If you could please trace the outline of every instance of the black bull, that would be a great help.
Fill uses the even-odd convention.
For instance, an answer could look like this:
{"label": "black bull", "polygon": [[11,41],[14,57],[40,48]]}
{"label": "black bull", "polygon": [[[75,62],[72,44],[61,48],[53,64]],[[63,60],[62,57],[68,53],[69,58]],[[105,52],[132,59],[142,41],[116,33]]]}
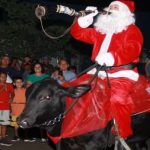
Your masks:
{"label": "black bull", "polygon": [[[91,88],[87,85],[81,85],[73,87],[67,88],[65,88],[61,86],[55,81],[51,79],[46,79],[44,80],[32,85],[27,91],[26,93],[27,103],[25,108],[23,112],[18,119],[18,124],[23,128],[29,128],[34,126],[38,126],[41,127],[43,123],[53,119],[61,113],[63,113],[65,109],[65,96],[70,96],[74,98],[78,98],[90,89]],[[56,148],[62,150],[62,149],[69,150],[102,150],[107,148],[112,145],[113,141],[114,143],[112,132],[111,134],[111,129],[112,123],[111,123],[104,129],[100,129],[102,130],[92,132],[78,137],[63,139],[56,146]],[[132,124],[134,132],[134,136],[130,137],[132,138],[127,139],[127,142],[136,150],[142,150],[141,146],[150,136],[150,114],[148,113],[145,113],[135,116],[132,117]],[[58,123],[57,123],[52,126],[45,126],[47,132],[54,136],[58,136],[60,134],[61,122],[60,122]],[[121,149],[120,147],[119,150]]]}

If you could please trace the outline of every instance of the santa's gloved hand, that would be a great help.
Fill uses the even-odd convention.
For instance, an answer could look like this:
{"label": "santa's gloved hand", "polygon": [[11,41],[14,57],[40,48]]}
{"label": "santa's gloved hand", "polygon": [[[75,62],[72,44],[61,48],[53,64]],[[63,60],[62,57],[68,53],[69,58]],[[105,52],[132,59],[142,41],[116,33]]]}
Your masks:
{"label": "santa's gloved hand", "polygon": [[95,59],[95,61],[100,65],[113,66],[115,61],[113,55],[109,52],[104,54],[103,54],[99,57],[98,55]]}
{"label": "santa's gloved hand", "polygon": [[78,22],[79,26],[83,28],[85,28],[89,26],[93,23],[93,17],[97,15],[98,13],[97,7],[94,7],[90,6],[85,9],[87,11],[91,11],[91,13],[85,16],[79,17]]}

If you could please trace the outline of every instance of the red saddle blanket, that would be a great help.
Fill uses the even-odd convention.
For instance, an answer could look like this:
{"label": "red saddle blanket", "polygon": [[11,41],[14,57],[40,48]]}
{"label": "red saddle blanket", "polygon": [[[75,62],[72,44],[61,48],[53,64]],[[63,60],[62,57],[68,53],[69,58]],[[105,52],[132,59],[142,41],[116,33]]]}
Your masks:
{"label": "red saddle blanket", "polygon": [[[80,135],[96,130],[104,128],[107,124],[112,118],[112,116],[110,112],[110,104],[108,100],[109,96],[109,88],[107,83],[100,79],[99,78],[96,82],[92,82],[92,89],[80,98],[79,99],[78,101],[71,110],[66,116],[63,122],[61,130],[61,135],[58,137],[52,137],[51,135],[47,135],[56,143],[62,138],[74,137]],[[145,112],[148,111],[150,112],[150,82],[148,82],[144,76],[140,76],[139,80],[138,81],[135,85],[131,95],[133,99],[134,105],[134,109],[133,113]],[[70,83],[67,83],[63,86],[73,86],[85,83],[91,78],[91,75],[85,74],[74,81]],[[66,110],[74,100],[73,98],[67,97],[66,100]]]}

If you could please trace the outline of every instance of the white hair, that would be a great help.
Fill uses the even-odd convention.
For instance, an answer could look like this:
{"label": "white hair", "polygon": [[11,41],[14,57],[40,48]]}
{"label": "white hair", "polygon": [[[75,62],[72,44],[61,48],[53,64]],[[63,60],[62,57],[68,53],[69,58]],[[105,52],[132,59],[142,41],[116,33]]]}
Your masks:
{"label": "white hair", "polygon": [[[129,9],[127,9],[121,8],[122,9],[116,10],[111,10],[109,11],[109,7],[108,7],[103,10],[105,10],[111,12],[111,14],[110,15],[106,14],[100,14],[97,19],[95,23],[94,22],[94,26],[97,31],[102,33],[103,34],[107,34],[109,32],[117,33],[122,32],[122,31],[127,29],[127,28],[130,24],[134,24],[135,23],[135,19],[134,14],[129,11]],[[120,8],[120,5],[119,7]]]}

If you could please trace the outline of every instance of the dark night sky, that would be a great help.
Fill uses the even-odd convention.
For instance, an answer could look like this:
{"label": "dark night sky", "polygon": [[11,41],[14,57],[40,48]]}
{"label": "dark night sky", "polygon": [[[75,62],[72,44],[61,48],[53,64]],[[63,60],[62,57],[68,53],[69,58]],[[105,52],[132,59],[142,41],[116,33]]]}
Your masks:
{"label": "dark night sky", "polygon": [[[112,0],[29,0],[27,1],[31,1],[35,3],[36,3],[40,2],[38,3],[51,3],[62,4],[71,5],[69,6],[73,5],[77,5],[81,7],[82,6],[88,6],[93,5],[93,6],[95,5],[101,7],[107,6]],[[150,11],[150,1],[148,0],[134,0],[136,5],[136,10],[139,11]]]}
{"label": "dark night sky", "polygon": [[[142,32],[144,36],[144,45],[143,47],[147,49],[150,49],[150,20],[150,1],[148,0],[135,0],[136,9],[135,14],[136,20],[136,24],[138,25]],[[73,8],[78,11],[80,10],[84,10],[86,7],[87,6],[96,6],[100,9],[107,6],[112,0],[29,0],[35,3],[41,3],[39,4],[48,3],[49,5],[60,4]],[[72,22],[72,18],[66,15],[64,15],[56,14],[54,18],[51,14],[50,19],[54,19],[57,23],[57,19],[58,19],[60,23],[60,20],[65,21],[71,20]]]}
{"label": "dark night sky", "polygon": [[[143,47],[147,49],[150,49],[150,12],[150,0],[135,0],[136,8],[135,14],[136,18],[136,24],[138,25],[142,32],[144,36],[144,45]],[[69,7],[73,8],[78,11],[83,10],[87,7],[85,6],[97,6],[99,10],[107,6],[113,0],[19,0],[22,1],[26,1],[30,2],[34,4],[41,4],[47,5],[47,4],[51,6],[58,4],[64,5]],[[73,17],[67,16],[68,15],[56,14],[51,14],[49,18],[48,17],[49,22],[58,23],[58,21],[61,25],[61,23],[69,25],[71,25],[72,21],[73,21]]]}

